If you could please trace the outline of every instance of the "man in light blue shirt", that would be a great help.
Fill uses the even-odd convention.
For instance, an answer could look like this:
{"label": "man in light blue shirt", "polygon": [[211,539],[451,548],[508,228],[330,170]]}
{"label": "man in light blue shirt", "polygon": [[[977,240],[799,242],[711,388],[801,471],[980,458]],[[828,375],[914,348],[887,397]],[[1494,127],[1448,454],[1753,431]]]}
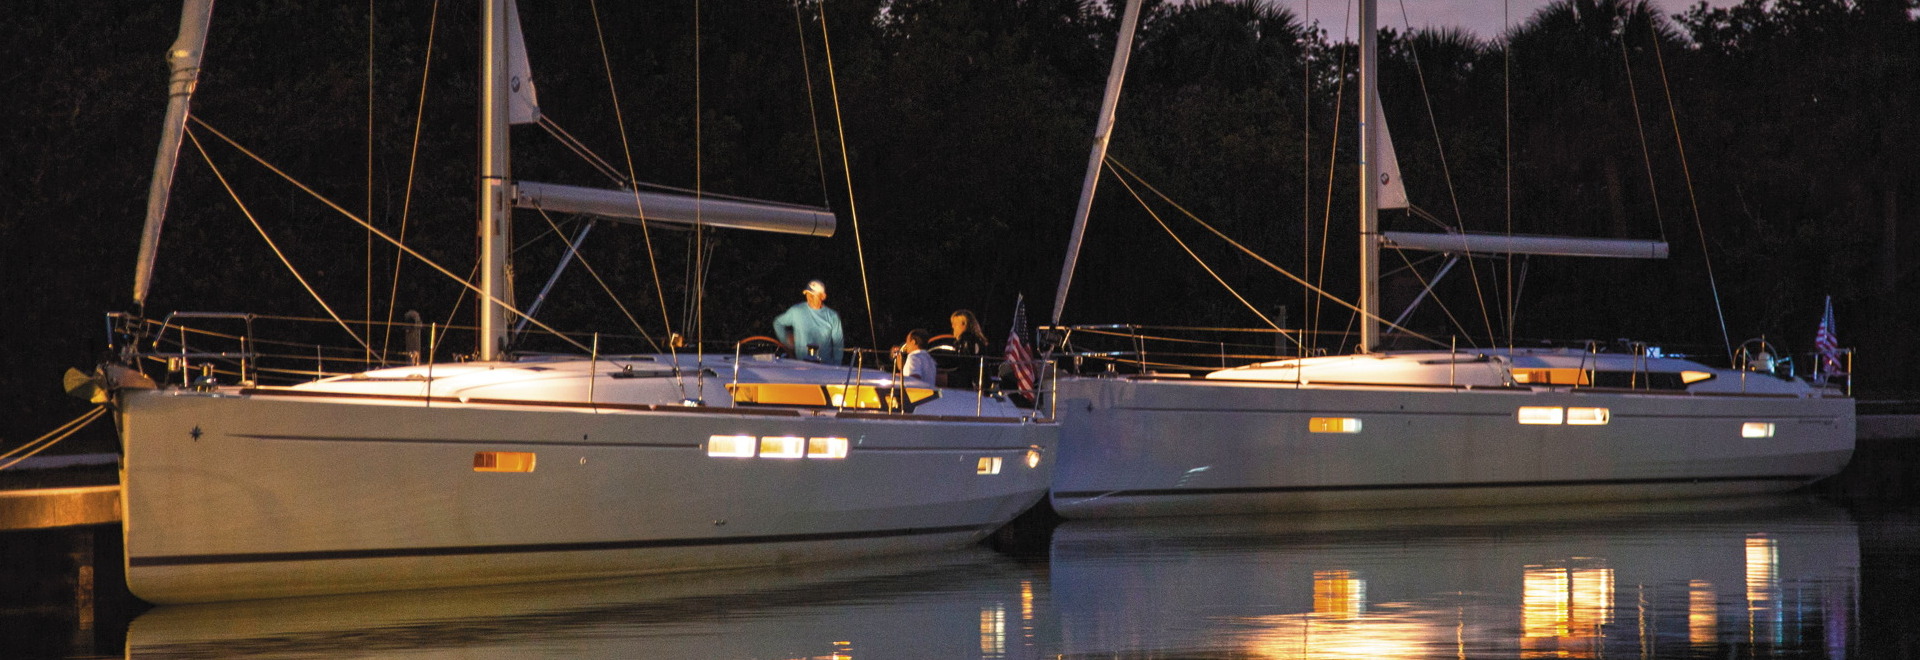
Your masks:
{"label": "man in light blue shirt", "polygon": [[792,306],[773,321],[775,338],[787,344],[796,356],[802,359],[830,364],[841,364],[844,342],[843,328],[837,312],[825,306],[826,290],[822,281],[812,280],[803,291],[805,301]]}

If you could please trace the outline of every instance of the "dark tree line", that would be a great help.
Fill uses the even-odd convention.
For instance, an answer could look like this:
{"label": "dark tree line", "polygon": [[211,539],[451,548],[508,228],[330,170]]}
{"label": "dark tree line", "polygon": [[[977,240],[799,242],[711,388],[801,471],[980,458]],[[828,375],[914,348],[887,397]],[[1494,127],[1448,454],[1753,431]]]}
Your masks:
{"label": "dark tree line", "polygon": [[[1843,341],[1862,348],[1861,383],[1870,393],[1912,389],[1912,290],[1920,145],[1920,34],[1913,0],[1777,0],[1665,15],[1643,0],[1563,0],[1490,40],[1453,30],[1382,29],[1382,91],[1412,201],[1438,221],[1472,230],[1667,239],[1674,256],[1662,262],[1480,261],[1452,276],[1412,327],[1470,345],[1530,337],[1655,339],[1722,353],[1720,308],[1732,342],[1761,335],[1805,353],[1825,295],[1834,295]],[[831,240],[602,225],[581,251],[641,329],[576,264],[539,315],[563,330],[661,338],[670,329],[717,347],[759,333],[810,277],[827,280],[855,345],[891,345],[911,327],[939,330],[952,308],[977,310],[998,342],[1022,293],[1037,324],[1048,312],[1118,22],[1106,3],[1065,0],[838,0],[801,2],[674,3],[532,3],[521,8],[544,112],[609,162],[645,182],[834,207],[841,229]],[[0,50],[9,67],[0,235],[7,354],[0,444],[10,447],[85,409],[59,392],[58,373],[102,358],[105,311],[127,309],[148,173],[165,97],[163,56],[179,17],[175,4],[22,1]],[[326,196],[461,274],[473,266],[474,2],[358,5],[287,0],[217,6],[195,115]],[[1251,1],[1148,3],[1110,154],[1175,202],[1283,267],[1350,297],[1353,283],[1354,46],[1339,26],[1303,25],[1292,12]],[[458,286],[388,246],[197,128],[211,161],[186,146],[149,314],[185,309],[324,315],[258,235],[213,168],[337,312],[356,320],[416,309],[430,321],[470,323],[472,302]],[[1221,290],[1110,174],[1103,182],[1065,320],[1249,327],[1259,320]],[[1269,315],[1285,305],[1288,324],[1341,332],[1352,321],[1157,202],[1148,208]],[[583,219],[516,214],[518,297],[529,301]],[[589,185],[612,183],[534,127],[516,127],[515,171],[521,178]],[[1388,308],[1412,298],[1419,280],[1403,273],[1389,281]],[[1387,229],[1432,229],[1429,220],[1390,211]],[[695,262],[705,265],[704,297],[696,297]],[[636,336],[616,350],[647,350]]]}

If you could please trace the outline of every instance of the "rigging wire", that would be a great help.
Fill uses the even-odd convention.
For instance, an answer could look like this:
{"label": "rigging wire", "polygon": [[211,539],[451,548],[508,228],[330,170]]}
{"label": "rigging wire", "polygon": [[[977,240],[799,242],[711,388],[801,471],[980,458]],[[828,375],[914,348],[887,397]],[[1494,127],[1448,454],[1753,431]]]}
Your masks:
{"label": "rigging wire", "polygon": [[[800,50],[812,135],[816,149],[816,168],[819,179],[823,206],[830,206],[824,159],[824,149],[821,141],[818,114],[810,68],[810,62],[801,10],[802,2],[793,2],[796,30]],[[824,22],[824,10],[820,16]]]}
{"label": "rigging wire", "polygon": [[[703,74],[701,44],[701,1],[695,0],[693,8],[694,113],[694,218],[690,278],[688,290],[692,292],[691,299],[688,303],[692,310],[693,320],[689,323],[683,323],[683,328],[691,324],[696,356],[696,365],[702,362],[704,355],[704,310],[705,260],[703,212],[703,131],[704,125],[702,113],[703,93]],[[696,369],[697,391],[703,391],[705,369]]]}
{"label": "rigging wire", "polygon": [[[1511,0],[1502,0],[1503,30],[1508,44],[1503,50],[1503,156],[1505,232],[1508,239],[1513,237],[1513,178],[1512,155],[1513,151],[1511,75],[1512,71],[1512,51],[1515,44],[1510,15]],[[1504,285],[1507,347],[1510,351],[1514,347],[1517,322],[1516,280],[1513,271],[1513,260],[1509,257],[1504,263],[1506,274]]]}
{"label": "rigging wire", "polygon": [[860,271],[862,292],[865,300],[871,345],[876,347],[880,346],[875,324],[863,245],[853,187],[850,163],[845,142],[845,132],[839,100],[826,18],[825,0],[820,0],[821,13],[820,24],[836,132],[844,176],[847,185],[848,211],[853,226],[857,257]]}
{"label": "rigging wire", "polygon": [[[1344,93],[1347,73],[1348,49],[1340,48],[1336,74],[1335,103],[1333,110],[1333,129],[1328,145],[1328,162],[1319,259],[1317,265],[1316,281],[1323,286],[1326,282],[1331,232],[1331,218],[1334,204],[1333,195],[1338,159],[1341,123],[1339,119],[1344,103]],[[1353,1],[1349,0],[1342,22],[1343,30],[1347,31],[1342,42],[1351,41],[1355,6]],[[1311,326],[1318,328],[1322,318],[1323,299],[1316,297],[1311,300]],[[1343,333],[1342,350],[1345,341]]]}
{"label": "rigging wire", "polygon": [[[427,99],[437,26],[439,0],[435,0],[431,7],[416,110],[416,114],[410,147],[406,182],[404,187],[397,238],[402,244],[406,242],[419,159],[420,139],[424,124],[424,111]],[[384,357],[390,345],[394,314],[396,310],[403,255],[396,251],[393,257],[393,267],[390,281],[389,302],[381,350]]]}
{"label": "rigging wire", "polygon": [[559,125],[547,115],[543,113],[536,120],[536,124],[562,145],[615,184],[623,188],[635,185],[632,181],[622,176],[614,166],[596,153],[576,137]]}
{"label": "rigging wire", "polygon": [[[673,362],[674,381],[685,399],[685,385],[681,378],[674,332],[651,238],[650,231],[637,187],[630,187],[637,215],[639,216],[650,269],[654,282],[662,320],[668,339],[666,343]],[[595,34],[601,57],[612,108],[621,139],[628,181],[637,180],[631,144],[613,75],[597,0],[590,0],[590,7],[593,17]]]}
{"label": "rigging wire", "polygon": [[[1407,256],[1404,250],[1393,250],[1406,265],[1405,269],[1412,274],[1420,283],[1423,290],[1431,291],[1435,282],[1428,281],[1419,271],[1414,263]],[[1472,336],[1451,310],[1438,295],[1429,296],[1442,311],[1454,327],[1464,336],[1470,337]],[[1472,258],[1470,254],[1462,256],[1462,260],[1471,262]],[[1471,272],[1471,276],[1478,276]]]}
{"label": "rigging wire", "polygon": [[[1231,246],[1272,270],[1320,295],[1324,299],[1331,300],[1359,314],[1367,314],[1361,308],[1328,292],[1280,266],[1237,241],[1203,220],[1178,203],[1112,156],[1108,156],[1104,161],[1127,176],[1132,178],[1165,203]],[[1411,336],[1441,346],[1446,345],[1434,339],[1395,324],[1383,317],[1372,317],[1391,328],[1406,333]]]}
{"label": "rigging wire", "polygon": [[585,268],[622,313],[634,327],[640,331],[642,336],[655,351],[659,351],[659,345],[640,323],[630,310],[621,302],[610,286],[592,265],[578,245],[564,234],[545,209],[536,209],[555,235],[565,242],[575,258]]}
{"label": "rigging wire", "polygon": [[[375,52],[375,23],[374,0],[367,0],[366,82],[367,88],[365,160],[366,171],[364,216],[370,221],[374,218],[374,182],[375,78],[374,56]],[[365,236],[365,276],[365,313],[363,317],[369,325],[373,322],[374,295],[374,238],[370,232]],[[367,348],[366,358],[369,363],[373,362],[374,352],[369,344]],[[385,362],[384,349],[381,355],[381,363]]]}
{"label": "rigging wire", "polygon": [[[462,279],[440,264],[394,238],[269,162],[201,119],[197,116],[189,118],[197,125],[205,129],[260,165],[349,220],[366,228],[377,236],[476,293],[487,297],[513,315],[523,318],[529,318],[529,322],[584,351],[592,350],[537,319],[532,319],[511,303],[492,296],[483,291],[469,279]],[[206,152],[202,149],[203,158]]]}
{"label": "rigging wire", "polygon": [[1712,264],[1710,251],[1699,209],[1697,197],[1674,103],[1654,22],[1648,21],[1649,32],[1653,37],[1653,48],[1659,67],[1663,89],[1689,198],[1689,205],[1701,243],[1702,257],[1706,268],[1721,332],[1729,363],[1733,362],[1733,351],[1723,306]]}
{"label": "rigging wire", "polygon": [[[1408,51],[1412,58],[1423,102],[1427,113],[1446,187],[1459,230],[1465,232],[1464,216],[1458,198],[1457,190],[1451,175],[1450,166],[1425,77],[1417,41],[1414,37],[1410,19],[1406,11],[1405,0],[1400,0],[1399,4],[1403,17]],[[1469,274],[1480,309],[1483,323],[1489,335],[1490,343],[1498,343],[1497,332],[1491,320],[1485,295],[1480,284],[1476,268],[1471,259],[1467,259]],[[1462,325],[1461,332],[1466,335],[1466,330]]]}
{"label": "rigging wire", "polygon": [[[1302,179],[1301,262],[1303,270],[1311,264],[1312,151],[1311,139],[1313,60],[1305,55],[1312,44],[1313,28],[1303,26],[1302,53],[1302,150]],[[1313,301],[1310,293],[1302,291],[1301,330],[1307,329],[1308,311]],[[1312,0],[1305,0],[1302,15],[1303,23],[1310,17]],[[1307,357],[1306,344],[1297,341],[1301,348],[1300,357]]]}
{"label": "rigging wire", "polygon": [[[1181,238],[1141,196],[1132,183],[1123,177],[1117,177],[1120,183],[1148,214],[1186,254],[1223,288],[1265,324],[1285,336],[1284,330],[1223,278]],[[1298,339],[1289,337],[1298,345]]]}
{"label": "rigging wire", "polygon": [[335,311],[290,262],[284,253],[265,231],[250,209],[234,190],[222,171],[213,161],[193,130],[187,130],[187,136],[243,214],[276,256],[307,292],[351,337],[365,349],[370,360],[373,353],[371,346]]}
{"label": "rigging wire", "polygon": [[[1631,68],[1626,39],[1625,25],[1615,32],[1619,40],[1624,75],[1629,88],[1630,104],[1634,117],[1634,123],[1641,150],[1648,180],[1650,198],[1656,218],[1656,224],[1663,242],[1667,241],[1663,217],[1649,144],[1645,129],[1637,94],[1637,88]],[[1630,20],[1630,14],[1622,19]]]}

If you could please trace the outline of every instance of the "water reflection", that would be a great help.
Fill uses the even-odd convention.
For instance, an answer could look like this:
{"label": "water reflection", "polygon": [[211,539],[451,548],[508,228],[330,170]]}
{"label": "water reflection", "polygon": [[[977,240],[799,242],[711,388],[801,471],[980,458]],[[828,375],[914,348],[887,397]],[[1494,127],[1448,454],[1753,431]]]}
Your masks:
{"label": "water reflection", "polygon": [[127,655],[142,658],[431,656],[609,658],[1003,658],[1009,645],[1025,644],[1018,631],[1033,629],[1031,607],[1020,599],[1045,572],[983,549],[927,557],[802,566],[780,571],[746,571],[651,578],[155,608],[131,622]]}
{"label": "water reflection", "polygon": [[1581,658],[1722,655],[1739,648],[1775,656],[1844,657],[1848,650],[1859,575],[1859,542],[1855,525],[1842,509],[1817,503],[1748,499],[1677,504],[1247,519],[1181,520],[1142,525],[1068,523],[1055,531],[1051,558],[1053,595],[1058,608],[1063,651],[1071,655],[1193,655],[1274,658],[1459,657]]}
{"label": "water reflection", "polygon": [[342,656],[816,658],[1246,657],[1250,658],[1513,657],[1523,658],[1716,657],[1845,657],[1855,648],[1860,534],[1844,510],[1817,502],[1733,500],[1653,507],[1522,509],[1064,524],[1053,531],[1049,556],[1017,559],[982,550],[911,559],[712,575],[155,609],[136,619],[128,632],[128,654],[135,657],[338,657]]}

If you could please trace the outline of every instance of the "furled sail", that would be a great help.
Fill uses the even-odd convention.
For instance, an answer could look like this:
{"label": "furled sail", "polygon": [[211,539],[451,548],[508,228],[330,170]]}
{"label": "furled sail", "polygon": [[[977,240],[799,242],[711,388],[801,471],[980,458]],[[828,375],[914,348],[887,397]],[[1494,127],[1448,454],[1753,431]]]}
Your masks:
{"label": "furled sail", "polygon": [[1393,209],[1408,208],[1409,202],[1401,178],[1399,165],[1378,92],[1376,91],[1371,116],[1374,126],[1378,127],[1381,158],[1376,170],[1378,180],[1376,189],[1377,209]]}
{"label": "furled sail", "polygon": [[541,117],[520,22],[517,10],[517,3],[510,0],[507,4],[508,50],[508,75],[509,118],[510,124],[526,124],[535,122]]}
{"label": "furled sail", "polygon": [[824,208],[738,198],[602,189],[534,182],[515,181],[511,204],[518,208],[535,208],[553,212],[590,214],[618,221],[647,221],[827,237],[834,233],[836,222],[832,211]]}
{"label": "furled sail", "polygon": [[1663,241],[1650,240],[1472,233],[1388,232],[1381,233],[1383,247],[1409,250],[1490,255],[1517,254],[1576,257],[1661,259],[1668,257],[1668,244]]}

